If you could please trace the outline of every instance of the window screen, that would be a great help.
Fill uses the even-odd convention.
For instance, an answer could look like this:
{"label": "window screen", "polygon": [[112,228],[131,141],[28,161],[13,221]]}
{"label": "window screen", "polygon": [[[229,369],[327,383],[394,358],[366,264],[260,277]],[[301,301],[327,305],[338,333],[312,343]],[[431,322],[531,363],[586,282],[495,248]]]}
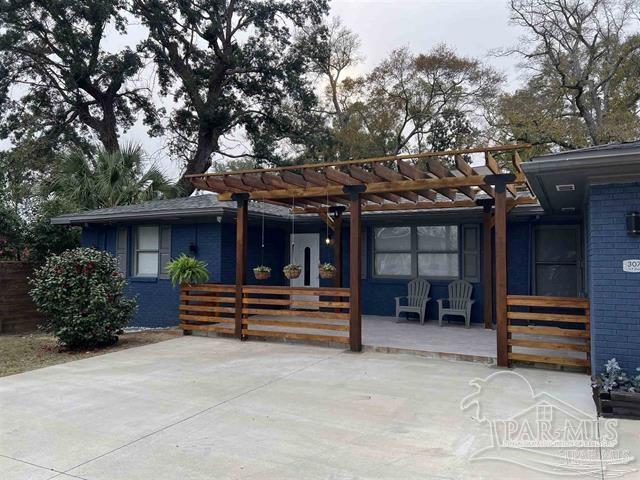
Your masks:
{"label": "window screen", "polygon": [[581,288],[580,273],[580,234],[578,226],[541,226],[534,229],[534,278],[535,294],[545,296],[560,296],[573,297],[578,296]]}
{"label": "window screen", "polygon": [[438,277],[453,278],[458,276],[459,267],[458,244],[458,226],[419,226],[417,229],[417,254],[418,276],[435,278]]}
{"label": "window screen", "polygon": [[376,275],[385,276],[411,276],[412,272],[411,231],[411,227],[384,227],[374,229],[374,245],[375,249],[374,268]]}

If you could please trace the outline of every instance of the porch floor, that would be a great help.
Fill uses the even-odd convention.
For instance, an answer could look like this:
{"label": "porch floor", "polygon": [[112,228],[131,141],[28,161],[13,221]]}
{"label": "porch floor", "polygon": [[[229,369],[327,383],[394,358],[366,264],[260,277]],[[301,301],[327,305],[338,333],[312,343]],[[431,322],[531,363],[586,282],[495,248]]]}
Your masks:
{"label": "porch floor", "polygon": [[497,348],[496,343],[496,334],[494,330],[486,329],[480,324],[472,324],[470,328],[465,328],[463,323],[453,322],[449,323],[445,321],[441,328],[436,320],[426,320],[423,326],[416,320],[407,320],[403,318],[397,323],[395,317],[363,315],[362,340],[366,349],[377,351],[409,351],[420,354],[432,354],[429,356],[439,356],[457,358],[488,363],[495,361]]}

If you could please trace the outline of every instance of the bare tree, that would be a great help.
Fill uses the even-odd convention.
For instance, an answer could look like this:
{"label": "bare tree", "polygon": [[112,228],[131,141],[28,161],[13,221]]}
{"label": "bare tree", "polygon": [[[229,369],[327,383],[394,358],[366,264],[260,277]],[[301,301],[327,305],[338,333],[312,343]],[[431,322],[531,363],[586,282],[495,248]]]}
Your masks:
{"label": "bare tree", "polygon": [[[334,17],[327,24],[322,26],[326,31],[326,41],[317,45],[314,61],[314,70],[323,76],[328,83],[327,89],[328,97],[333,108],[332,113],[340,119],[344,116],[344,107],[340,97],[340,85],[345,70],[360,63],[363,59],[359,51],[361,44],[359,36],[344,25],[339,17]],[[314,35],[312,39],[322,38]]]}
{"label": "bare tree", "polygon": [[533,76],[544,80],[548,86],[559,89],[566,97],[566,106],[562,116],[573,116],[583,119],[591,144],[603,144],[619,138],[616,125],[620,123],[619,115],[611,113],[615,110],[629,113],[637,112],[640,93],[637,88],[625,88],[624,83],[630,80],[637,84],[637,80],[620,73],[629,70],[629,63],[637,60],[640,49],[640,35],[631,32],[638,23],[638,0],[510,0],[513,22],[527,30],[527,35],[519,41],[521,46],[506,53],[520,53],[526,60],[526,67],[533,70]]}
{"label": "bare tree", "polygon": [[417,152],[432,149],[443,149],[460,146],[473,141],[474,121],[480,112],[485,100],[497,96],[503,77],[491,68],[474,59],[461,57],[443,44],[425,54],[412,55],[407,48],[395,50],[365,78],[354,81],[351,86],[359,91],[358,97],[352,104],[353,115],[361,121],[361,129],[375,140],[376,147],[372,154],[396,154],[402,152]]}

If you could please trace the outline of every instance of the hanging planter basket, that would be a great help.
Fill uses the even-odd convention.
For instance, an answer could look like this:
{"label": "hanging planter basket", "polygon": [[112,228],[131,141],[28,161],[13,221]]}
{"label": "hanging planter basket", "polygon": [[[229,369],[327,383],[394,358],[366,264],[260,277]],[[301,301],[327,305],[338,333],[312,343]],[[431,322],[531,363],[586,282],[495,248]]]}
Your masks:
{"label": "hanging planter basket", "polygon": [[254,275],[257,280],[268,280],[271,276],[271,269],[270,267],[262,266],[258,266],[253,269]]}
{"label": "hanging planter basket", "polygon": [[336,269],[334,265],[326,263],[328,264],[320,264],[319,267],[319,275],[321,279],[331,279],[335,278],[336,274]]}
{"label": "hanging planter basket", "polygon": [[291,279],[295,279],[299,277],[301,273],[301,267],[298,265],[293,264],[289,264],[283,268],[283,272],[286,278]]}

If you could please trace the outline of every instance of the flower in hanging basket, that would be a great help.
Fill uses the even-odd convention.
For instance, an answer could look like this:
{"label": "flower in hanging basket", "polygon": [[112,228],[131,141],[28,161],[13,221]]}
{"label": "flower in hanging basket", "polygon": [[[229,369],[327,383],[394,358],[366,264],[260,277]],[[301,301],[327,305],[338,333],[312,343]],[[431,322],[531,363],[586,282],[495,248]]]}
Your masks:
{"label": "flower in hanging basket", "polygon": [[323,264],[319,264],[319,274],[320,278],[325,279],[330,279],[335,277],[336,273],[336,267],[330,263],[321,263]]}
{"label": "flower in hanging basket", "polygon": [[253,269],[254,274],[256,279],[259,280],[266,280],[270,278],[271,276],[271,268],[267,266],[263,265],[259,265]]}
{"label": "flower in hanging basket", "polygon": [[299,277],[301,273],[301,268],[299,265],[293,264],[288,264],[283,268],[283,272],[286,278],[290,279],[294,279]]}

